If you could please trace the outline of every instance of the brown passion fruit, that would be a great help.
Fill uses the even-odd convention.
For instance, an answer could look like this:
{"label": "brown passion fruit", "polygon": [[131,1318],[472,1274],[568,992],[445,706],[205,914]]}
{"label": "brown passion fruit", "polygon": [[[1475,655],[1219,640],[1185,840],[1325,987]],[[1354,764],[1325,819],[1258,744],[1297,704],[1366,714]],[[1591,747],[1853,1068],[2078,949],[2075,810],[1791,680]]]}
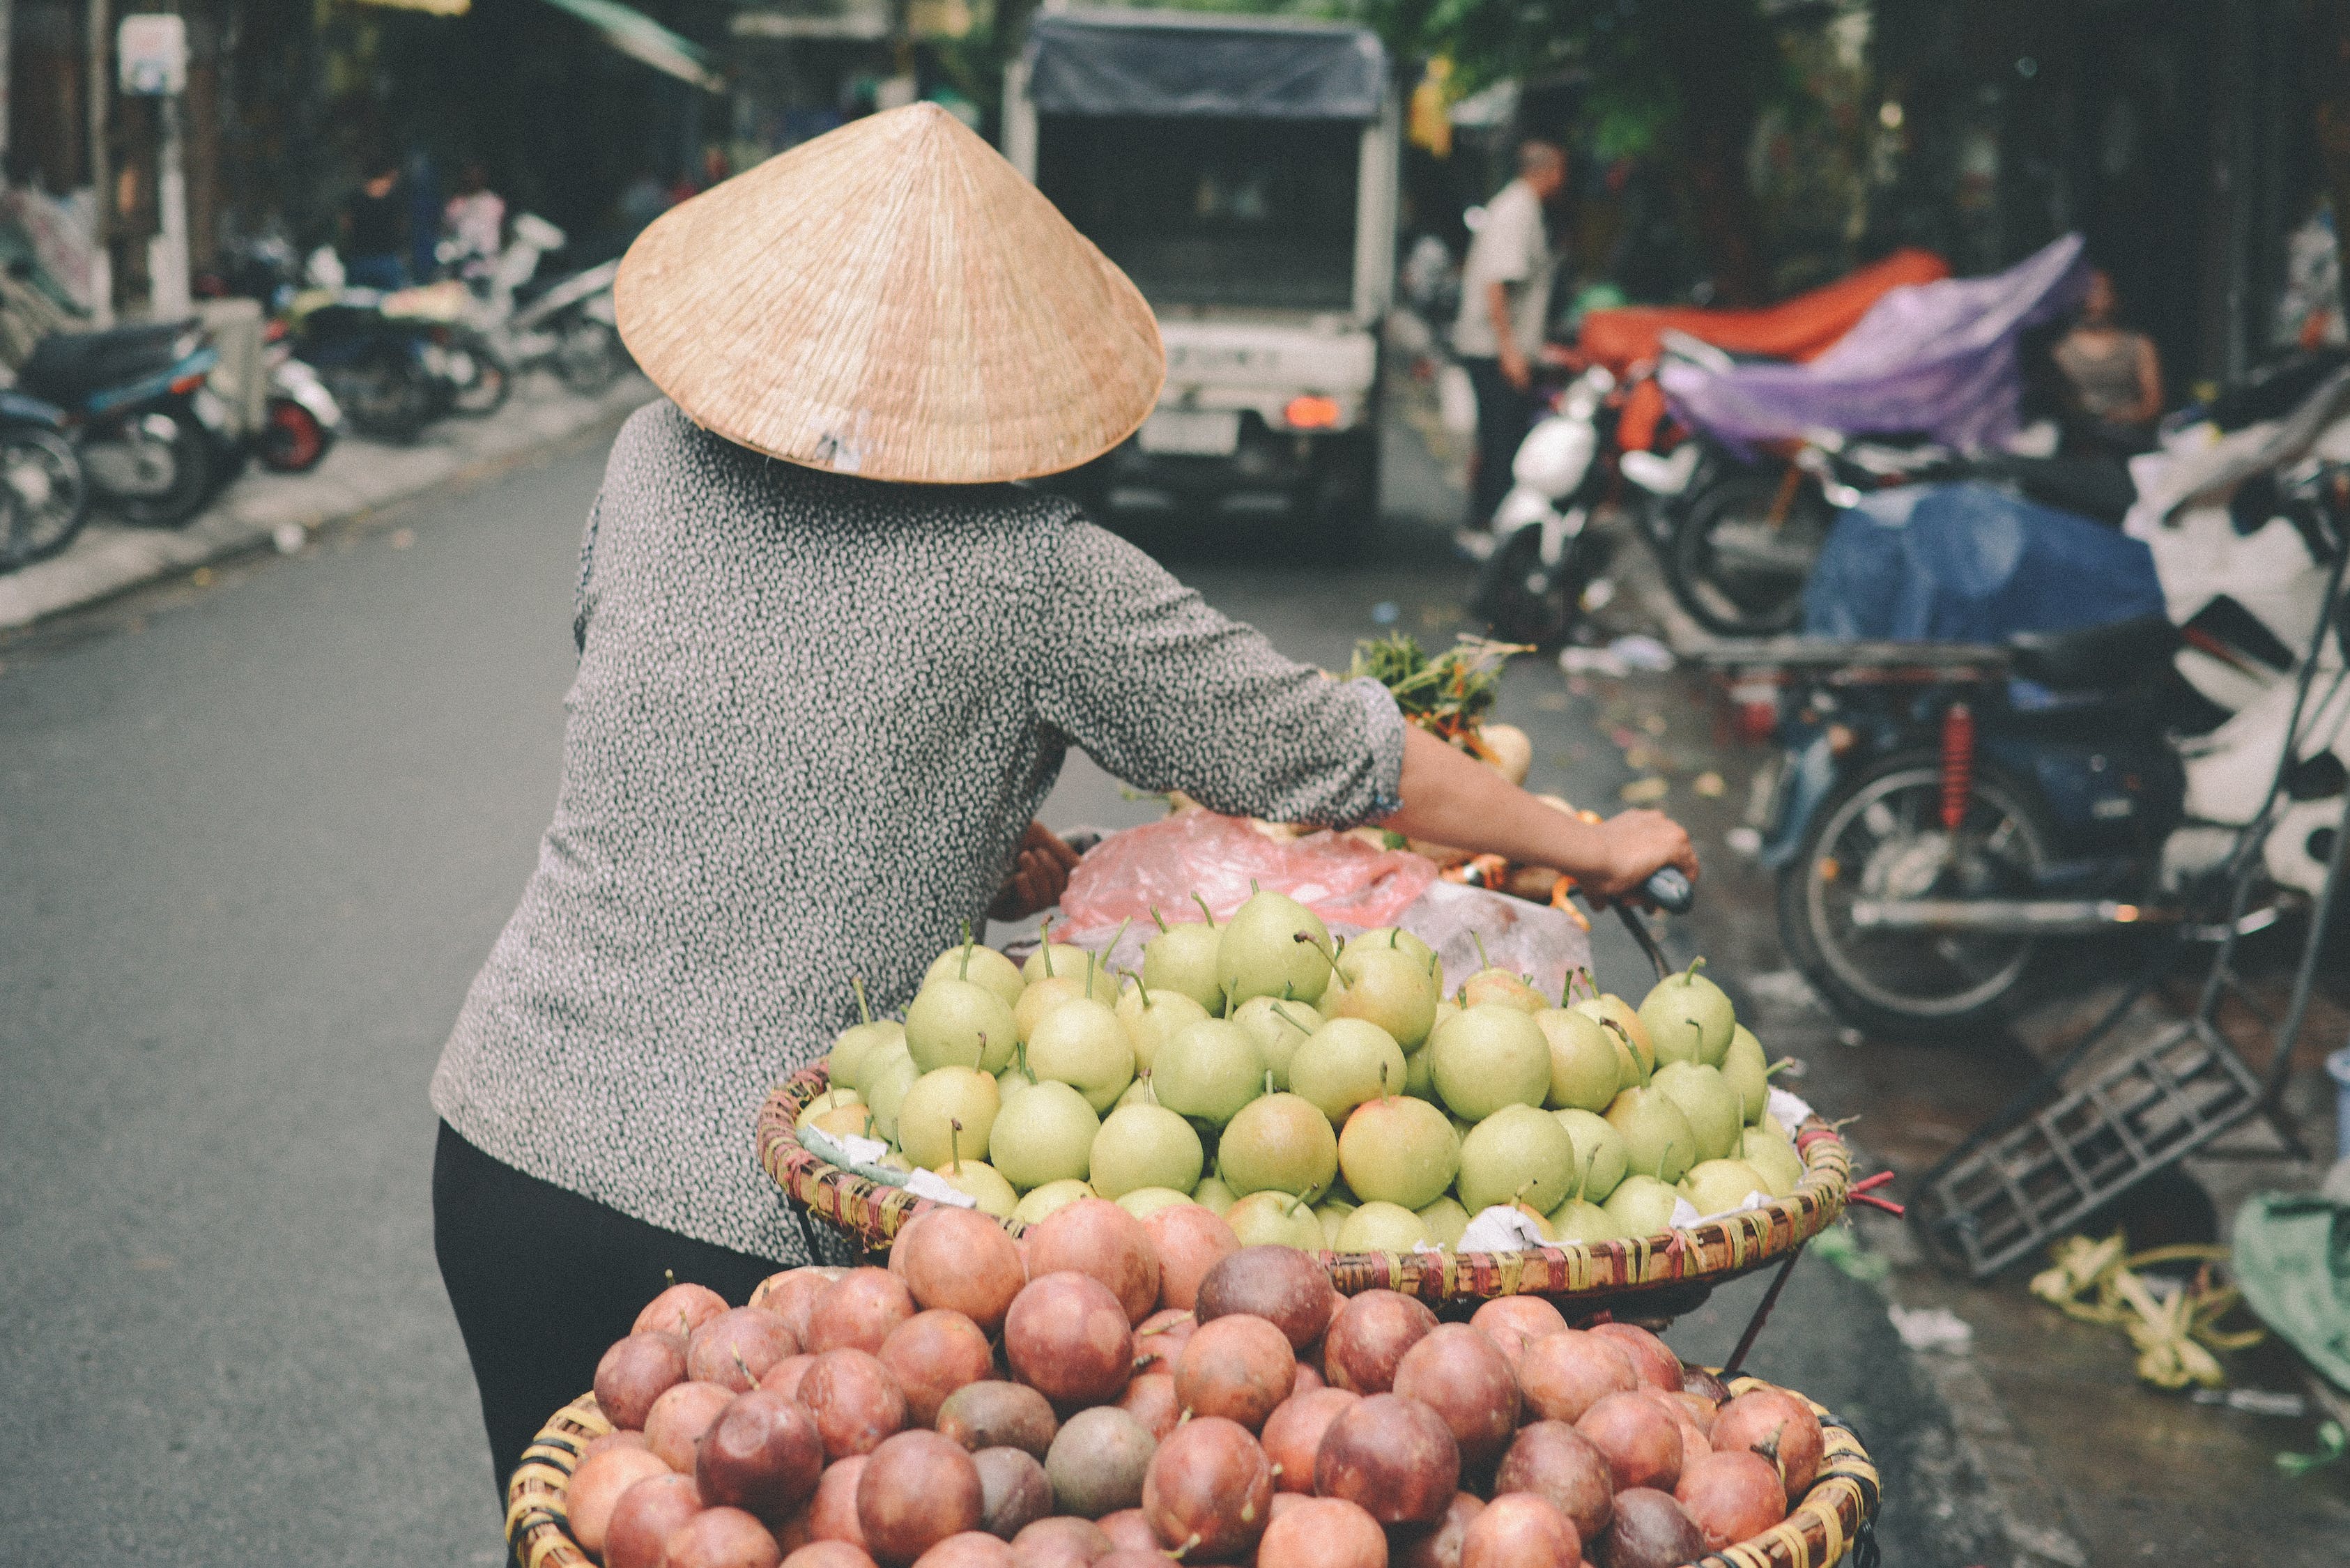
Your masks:
{"label": "brown passion fruit", "polygon": [[1324,1497],[1342,1497],[1365,1508],[1382,1525],[1433,1525],[1442,1519],[1459,1488],[1461,1463],[1459,1448],[1443,1419],[1426,1405],[1391,1394],[1371,1395],[1338,1413],[1326,1430],[1315,1460],[1315,1492]]}
{"label": "brown passion fruit", "polygon": [[1159,1545],[1207,1563],[1252,1551],[1269,1521],[1274,1489],[1270,1462],[1253,1437],[1235,1422],[1209,1416],[1188,1421],[1157,1449],[1146,1476],[1141,1510]]}
{"label": "brown passion fruit", "polygon": [[1388,1392],[1393,1386],[1397,1367],[1406,1353],[1438,1325],[1434,1314],[1423,1302],[1390,1290],[1373,1290],[1348,1298],[1334,1316],[1323,1339],[1323,1367],[1330,1386],[1365,1395]]}

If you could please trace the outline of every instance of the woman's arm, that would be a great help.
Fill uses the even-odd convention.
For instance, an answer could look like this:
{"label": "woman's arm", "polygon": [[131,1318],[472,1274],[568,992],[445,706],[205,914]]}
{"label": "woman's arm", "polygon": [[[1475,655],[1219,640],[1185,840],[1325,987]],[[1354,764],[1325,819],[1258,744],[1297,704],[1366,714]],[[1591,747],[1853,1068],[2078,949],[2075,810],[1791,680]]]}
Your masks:
{"label": "woman's arm", "polygon": [[2159,419],[2163,410],[2165,398],[2158,354],[2151,338],[2142,335],[2137,337],[2137,377],[2140,394],[2139,401],[2132,410],[2130,418],[2132,423],[2150,424]]}
{"label": "woman's arm", "polygon": [[1525,864],[1556,867],[1594,894],[1611,898],[1635,894],[1656,870],[1675,866],[1694,880],[1700,871],[1688,833],[1662,813],[1627,811],[1599,825],[1588,824],[1544,805],[1490,767],[1414,726],[1406,731],[1400,806],[1383,825],[1409,836]]}

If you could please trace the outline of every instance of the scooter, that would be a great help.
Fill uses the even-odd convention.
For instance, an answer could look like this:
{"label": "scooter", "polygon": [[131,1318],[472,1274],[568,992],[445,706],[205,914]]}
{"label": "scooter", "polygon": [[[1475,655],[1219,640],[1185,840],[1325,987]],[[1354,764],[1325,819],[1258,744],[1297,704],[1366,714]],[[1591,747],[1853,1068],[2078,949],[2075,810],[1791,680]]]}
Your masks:
{"label": "scooter", "polygon": [[63,412],[52,405],[11,390],[0,389],[0,574],[60,553],[80,531],[88,518],[88,485],[80,458],[68,438]]}
{"label": "scooter", "polygon": [[1493,547],[1482,568],[1472,607],[1501,639],[1543,646],[1562,640],[1580,616],[1584,599],[1604,562],[1588,529],[1592,517],[1606,497],[1614,469],[1606,459],[1615,418],[1611,400],[1617,379],[1604,365],[1586,369],[1555,397],[1552,411],[1536,421],[1513,457],[1513,485],[1492,518]]}
{"label": "scooter", "polygon": [[256,455],[265,467],[276,472],[302,472],[316,467],[340,437],[347,421],[341,408],[318,371],[294,353],[281,322],[272,322],[264,352],[270,377],[262,428],[256,437]]}
{"label": "scooter", "polygon": [[543,365],[553,369],[574,390],[591,395],[611,383],[625,367],[615,323],[611,289],[619,270],[618,258],[554,282],[533,286],[544,256],[564,249],[568,238],[560,228],[527,212],[515,220],[511,242],[497,256],[476,258],[467,273],[476,298],[468,317],[508,369],[518,371]]}
{"label": "scooter", "polygon": [[54,334],[41,340],[18,372],[17,390],[56,405],[96,494],[133,524],[173,527],[192,518],[243,460],[244,446],[231,409],[206,383],[219,355],[200,322],[187,321],[131,326],[86,334]]}

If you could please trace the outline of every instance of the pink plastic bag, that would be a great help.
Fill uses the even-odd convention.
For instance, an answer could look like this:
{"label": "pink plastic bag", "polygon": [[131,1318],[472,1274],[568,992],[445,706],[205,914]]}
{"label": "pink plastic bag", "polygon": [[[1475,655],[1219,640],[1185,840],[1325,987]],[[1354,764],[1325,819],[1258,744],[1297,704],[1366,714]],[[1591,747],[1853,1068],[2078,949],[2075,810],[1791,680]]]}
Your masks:
{"label": "pink plastic bag", "polygon": [[1319,831],[1288,843],[1276,842],[1237,819],[1199,809],[1113,835],[1087,856],[1072,874],[1061,905],[1065,917],[1079,928],[1113,928],[1125,919],[1148,928],[1154,907],[1170,924],[1196,915],[1195,892],[1222,920],[1249,898],[1253,885],[1295,898],[1329,923],[1365,929],[1394,924],[1437,877],[1435,865],[1408,851],[1379,851],[1351,836]]}

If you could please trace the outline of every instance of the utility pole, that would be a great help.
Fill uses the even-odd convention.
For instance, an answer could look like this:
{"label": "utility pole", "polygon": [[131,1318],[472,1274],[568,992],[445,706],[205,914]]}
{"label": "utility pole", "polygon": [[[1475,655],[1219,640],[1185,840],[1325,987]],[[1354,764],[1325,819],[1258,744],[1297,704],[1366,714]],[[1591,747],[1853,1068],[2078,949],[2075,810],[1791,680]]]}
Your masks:
{"label": "utility pole", "polygon": [[110,89],[109,60],[111,39],[109,0],[88,0],[87,26],[88,57],[88,99],[92,198],[91,236],[92,251],[88,277],[93,325],[101,328],[112,325],[112,285],[109,233],[113,195],[109,164],[108,116]]}
{"label": "utility pole", "polygon": [[155,319],[172,320],[186,316],[191,308],[190,258],[181,100],[186,88],[188,55],[184,20],[177,15],[148,13],[124,16],[119,34],[120,84],[125,94],[157,98],[161,134],[157,192],[161,232],[150,244],[151,313]]}

